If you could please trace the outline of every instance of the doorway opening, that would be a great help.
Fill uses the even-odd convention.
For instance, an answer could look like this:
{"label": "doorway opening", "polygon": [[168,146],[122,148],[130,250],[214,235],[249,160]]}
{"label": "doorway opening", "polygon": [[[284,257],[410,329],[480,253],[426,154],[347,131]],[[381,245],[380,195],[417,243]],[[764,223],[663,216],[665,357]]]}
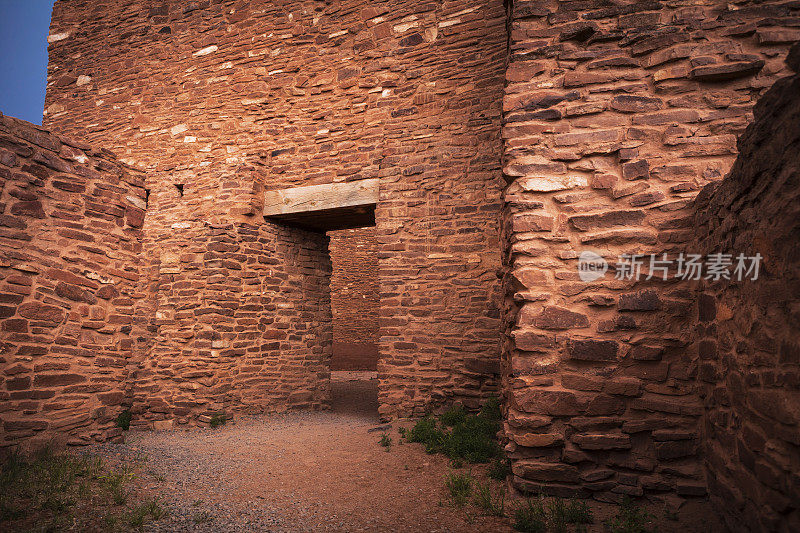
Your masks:
{"label": "doorway opening", "polygon": [[378,418],[378,384],[377,373],[379,324],[379,294],[378,253],[375,229],[375,211],[379,194],[379,180],[375,178],[350,182],[341,182],[295,187],[280,190],[266,191],[264,195],[264,217],[281,223],[327,235],[331,266],[329,287],[332,337],[329,363],[331,406],[333,412]]}
{"label": "doorway opening", "polygon": [[378,252],[375,236],[375,226],[329,231],[329,249],[332,265],[330,288],[333,332],[332,356],[330,365],[331,375],[331,398],[333,410],[356,414],[377,414],[378,405],[377,396],[378,328],[379,306]]}

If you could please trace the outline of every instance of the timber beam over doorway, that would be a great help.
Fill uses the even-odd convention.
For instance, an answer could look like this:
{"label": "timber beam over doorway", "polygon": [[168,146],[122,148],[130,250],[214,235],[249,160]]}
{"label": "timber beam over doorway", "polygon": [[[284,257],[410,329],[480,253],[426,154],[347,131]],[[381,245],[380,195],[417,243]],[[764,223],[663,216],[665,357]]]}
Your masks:
{"label": "timber beam over doorway", "polygon": [[375,225],[375,207],[378,200],[379,178],[363,180],[297,187],[264,192],[264,207],[263,214],[265,218],[314,231],[325,231],[370,226]]}

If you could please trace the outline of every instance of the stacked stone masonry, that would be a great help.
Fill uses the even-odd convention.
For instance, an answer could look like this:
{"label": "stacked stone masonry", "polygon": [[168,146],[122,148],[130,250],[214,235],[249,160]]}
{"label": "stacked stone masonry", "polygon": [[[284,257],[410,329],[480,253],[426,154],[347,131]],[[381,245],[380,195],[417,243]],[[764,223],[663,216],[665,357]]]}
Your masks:
{"label": "stacked stone masonry", "polygon": [[137,290],[141,252],[141,228],[145,212],[144,176],[118,162],[108,151],[97,149],[81,141],[52,134],[26,122],[0,115],[0,182],[2,186],[0,213],[0,450],[21,441],[43,445],[53,440],[62,444],[85,444],[119,438],[122,431],[114,426],[116,417],[122,411],[133,345],[132,330],[136,301],[144,297]]}
{"label": "stacked stone masonry", "polygon": [[378,358],[378,310],[380,305],[378,272],[377,249],[374,228],[361,228],[357,229],[329,232],[332,267],[330,290],[333,321],[333,340],[331,366],[331,370],[376,370]]}
{"label": "stacked stone masonry", "polygon": [[[504,433],[516,490],[610,501],[643,496],[675,507],[686,499],[710,496],[732,530],[792,531],[799,528],[797,287],[798,81],[785,62],[791,43],[800,39],[800,2],[786,1],[640,0],[302,2],[57,2],[52,19],[45,126],[107,146],[121,159],[4,117],[2,135],[3,231],[2,377],[4,444],[57,433],[80,443],[114,437],[113,416],[126,407],[144,427],[208,423],[212,414],[327,407],[333,339],[377,347],[381,417],[416,415],[456,401],[472,408],[499,389],[505,409]],[[375,228],[324,235],[268,222],[259,215],[263,190],[380,177]],[[620,254],[668,254],[761,252],[764,278],[746,285],[623,277]],[[592,251],[609,261],[609,273],[591,282],[581,281],[576,264],[582,251]],[[358,243],[375,250],[369,265],[359,257]],[[332,274],[332,260],[360,266]],[[356,326],[352,318],[372,307],[376,313]],[[358,302],[346,288],[362,286]],[[797,69],[797,47],[787,61]]]}
{"label": "stacked stone masonry", "polygon": [[497,390],[501,293],[497,273],[500,266],[498,226],[501,204],[500,121],[506,45],[506,13],[501,0],[480,3],[414,1],[270,2],[95,2],[88,4],[59,0],[53,9],[44,125],[102,142],[124,161],[148,170],[148,186],[153,203],[145,230],[145,246],[158,238],[173,238],[171,224],[193,222],[256,224],[260,190],[381,177],[381,200],[376,211],[380,299],[378,340],[381,414],[385,417],[414,414],[458,398],[472,407]]}
{"label": "stacked stone masonry", "polygon": [[[721,183],[708,185],[698,198],[695,225],[699,236],[698,251],[711,254],[722,250],[751,250],[764,256],[758,283],[704,282],[699,287],[695,305],[692,354],[695,359],[703,416],[700,430],[701,454],[708,473],[708,490],[732,531],[800,531],[800,358],[797,297],[800,292],[800,258],[797,253],[800,224],[800,75],[779,80],[756,105],[754,122],[738,140],[739,155],[729,175]],[[800,71],[800,44],[794,47],[794,71]]]}
{"label": "stacked stone masonry", "polygon": [[[242,412],[251,414],[295,408],[326,408],[330,402],[329,375],[332,339],[331,310],[329,288],[331,270],[327,236],[272,224],[213,224],[199,220],[176,222],[160,232],[149,212],[144,232],[150,232],[143,255],[153,261],[143,278],[147,286],[141,289],[148,294],[148,308],[137,314],[144,328],[130,375],[130,402],[134,426],[167,427],[177,424],[209,424],[214,414]],[[156,217],[166,209],[155,206]]]}
{"label": "stacked stone masonry", "polygon": [[[790,73],[784,62],[789,43],[800,38],[797,26],[800,4],[793,2],[587,2],[513,2],[509,23],[510,43],[504,103],[504,174],[507,180],[503,225],[506,302],[502,366],[507,408],[508,451],[513,460],[513,483],[520,490],[619,502],[624,496],[646,496],[673,504],[706,494],[706,477],[700,461],[701,423],[706,405],[697,388],[698,366],[692,347],[694,288],[674,278],[646,280],[646,261],[641,280],[618,279],[620,254],[676,254],[691,251],[698,229],[694,221],[694,197],[703,186],[726,175],[736,155],[736,139],[752,119],[752,105],[771,84]],[[580,252],[593,251],[611,263],[607,275],[592,282],[580,281],[577,265]],[[797,486],[783,485],[783,494],[797,496]],[[796,448],[792,457],[788,464],[797,466]],[[792,150],[776,143],[773,150]]]}

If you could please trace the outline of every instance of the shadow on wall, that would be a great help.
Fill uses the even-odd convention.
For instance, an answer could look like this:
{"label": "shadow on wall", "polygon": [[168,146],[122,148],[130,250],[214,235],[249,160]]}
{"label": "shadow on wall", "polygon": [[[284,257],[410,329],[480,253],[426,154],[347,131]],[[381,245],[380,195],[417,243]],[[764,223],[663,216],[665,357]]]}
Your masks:
{"label": "shadow on wall", "polygon": [[[709,254],[724,251],[764,257],[757,281],[738,283],[723,280],[713,283],[703,281],[698,296],[694,347],[700,395],[704,404],[700,441],[711,498],[732,531],[800,531],[800,338],[800,152],[800,74],[778,80],[754,107],[754,122],[738,140],[739,157],[724,181],[707,186],[697,198],[696,228],[701,236],[698,253]],[[795,72],[800,72],[800,44],[795,44],[786,61]]]}
{"label": "shadow on wall", "polygon": [[[797,180],[785,173],[797,165],[795,102],[789,98],[790,82],[778,80],[793,75],[783,62],[793,39],[797,4],[773,2],[720,3],[699,1],[638,3],[512,2],[503,127],[505,190],[506,331],[504,337],[503,378],[513,485],[520,490],[619,502],[625,495],[679,505],[710,494],[733,523],[752,530],[798,530],[798,390],[796,253]],[[648,276],[649,260],[635,276],[631,259],[719,252],[751,256],[763,247],[768,276],[756,283],[707,286],[697,317],[698,282],[679,278],[676,271]],[[590,281],[579,276],[579,258],[584,251],[601,255],[608,271]],[[731,175],[711,197],[711,206],[697,219],[696,193],[706,184],[720,180],[733,167]],[[746,130],[754,104],[778,83],[755,112],[757,123]]]}

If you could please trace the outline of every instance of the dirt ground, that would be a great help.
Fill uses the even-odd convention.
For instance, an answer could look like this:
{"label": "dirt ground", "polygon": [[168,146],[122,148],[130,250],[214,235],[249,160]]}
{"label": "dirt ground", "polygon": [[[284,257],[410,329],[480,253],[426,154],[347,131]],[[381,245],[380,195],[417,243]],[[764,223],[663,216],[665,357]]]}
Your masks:
{"label": "dirt ground", "polygon": [[[396,426],[382,426],[377,417],[376,381],[363,373],[337,373],[332,382],[334,401],[330,412],[293,412],[281,415],[236,418],[235,423],[214,429],[165,430],[127,433],[125,443],[96,446],[90,453],[99,453],[112,462],[139,461],[142,466],[136,482],[137,497],[156,497],[169,515],[144,526],[146,531],[249,531],[300,532],[312,531],[511,532],[510,519],[485,516],[474,506],[453,507],[445,491],[444,478],[451,470],[445,457],[425,454],[420,444],[401,443]],[[659,531],[711,531],[705,505],[680,511],[680,520],[659,519]],[[604,531],[602,521],[617,512],[613,505],[592,504],[596,522],[587,531]],[[499,490],[504,483],[487,479],[483,465],[471,466],[473,476]],[[388,451],[378,443],[383,432],[391,436],[393,444]],[[654,517],[664,516],[662,510],[652,510]]]}

